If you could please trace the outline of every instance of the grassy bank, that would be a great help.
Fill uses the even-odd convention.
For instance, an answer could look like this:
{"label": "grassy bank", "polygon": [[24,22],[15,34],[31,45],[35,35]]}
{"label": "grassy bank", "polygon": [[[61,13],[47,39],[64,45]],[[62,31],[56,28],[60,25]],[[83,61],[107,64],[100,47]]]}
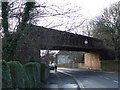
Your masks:
{"label": "grassy bank", "polygon": [[120,65],[120,60],[102,60],[101,63],[101,69],[104,71],[117,72],[119,71]]}

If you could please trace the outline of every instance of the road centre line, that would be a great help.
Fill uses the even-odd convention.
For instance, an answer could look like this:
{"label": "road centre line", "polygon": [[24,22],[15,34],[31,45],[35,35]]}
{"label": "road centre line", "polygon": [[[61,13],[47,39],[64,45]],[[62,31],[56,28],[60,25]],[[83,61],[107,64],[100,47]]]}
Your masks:
{"label": "road centre line", "polygon": [[[113,80],[113,82],[118,83],[118,81],[117,80]],[[105,79],[110,80],[110,78],[104,77]],[[98,77],[102,77],[104,76],[100,76]]]}
{"label": "road centre line", "polygon": [[113,81],[113,82],[118,83],[118,81],[114,80]]}
{"label": "road centre line", "polygon": [[110,78],[104,77],[105,79],[110,80]]}

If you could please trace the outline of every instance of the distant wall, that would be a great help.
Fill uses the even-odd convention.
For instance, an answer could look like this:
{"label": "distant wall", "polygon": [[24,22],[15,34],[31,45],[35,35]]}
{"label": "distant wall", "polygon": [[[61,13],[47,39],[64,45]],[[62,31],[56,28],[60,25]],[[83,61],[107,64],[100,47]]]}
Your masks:
{"label": "distant wall", "polygon": [[83,68],[88,69],[101,70],[101,63],[99,59],[99,55],[100,54],[91,52],[89,53],[85,53],[84,58],[84,63],[67,63],[57,65],[60,67],[75,68]]}
{"label": "distant wall", "polygon": [[58,64],[59,64],[69,63],[73,60],[69,59],[69,55],[57,55],[57,60]]}

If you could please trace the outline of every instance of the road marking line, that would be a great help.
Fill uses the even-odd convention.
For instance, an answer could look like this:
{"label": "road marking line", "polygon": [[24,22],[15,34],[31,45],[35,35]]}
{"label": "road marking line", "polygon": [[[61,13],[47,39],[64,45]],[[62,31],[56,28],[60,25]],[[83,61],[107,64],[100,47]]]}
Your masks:
{"label": "road marking line", "polygon": [[110,80],[109,78],[105,77],[104,76],[105,79]]}
{"label": "road marking line", "polygon": [[56,84],[49,84],[45,85],[45,88],[58,88],[58,85]]}
{"label": "road marking line", "polygon": [[98,76],[101,77],[103,78],[103,76]]}
{"label": "road marking line", "polygon": [[88,82],[88,80],[85,80],[85,82]]}
{"label": "road marking line", "polygon": [[118,83],[118,81],[114,80],[112,80],[116,83]]}

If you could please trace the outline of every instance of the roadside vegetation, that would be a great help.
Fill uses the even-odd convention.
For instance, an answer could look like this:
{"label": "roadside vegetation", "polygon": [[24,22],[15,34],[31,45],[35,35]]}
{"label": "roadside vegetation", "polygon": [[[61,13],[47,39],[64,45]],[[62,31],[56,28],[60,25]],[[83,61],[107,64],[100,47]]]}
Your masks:
{"label": "roadside vegetation", "polygon": [[91,19],[90,26],[92,27],[91,29],[91,33],[93,37],[97,38],[102,40],[106,50],[100,54],[102,54],[102,57],[100,57],[104,60],[120,60],[120,9],[119,5],[120,7],[120,2],[118,2],[113,4],[109,7],[104,9],[102,13],[98,16],[92,20]]}
{"label": "roadside vegetation", "polygon": [[25,64],[22,64],[18,61],[11,61],[7,62],[4,60],[2,60],[2,87],[3,89],[8,88],[15,88],[13,89],[22,88],[42,88],[44,87],[44,83],[47,78],[49,73],[49,69],[47,67],[44,63],[33,62],[29,62]]}
{"label": "roadside vegetation", "polygon": [[104,71],[117,72],[119,72],[120,64],[120,60],[102,60],[101,63],[101,69]]}

